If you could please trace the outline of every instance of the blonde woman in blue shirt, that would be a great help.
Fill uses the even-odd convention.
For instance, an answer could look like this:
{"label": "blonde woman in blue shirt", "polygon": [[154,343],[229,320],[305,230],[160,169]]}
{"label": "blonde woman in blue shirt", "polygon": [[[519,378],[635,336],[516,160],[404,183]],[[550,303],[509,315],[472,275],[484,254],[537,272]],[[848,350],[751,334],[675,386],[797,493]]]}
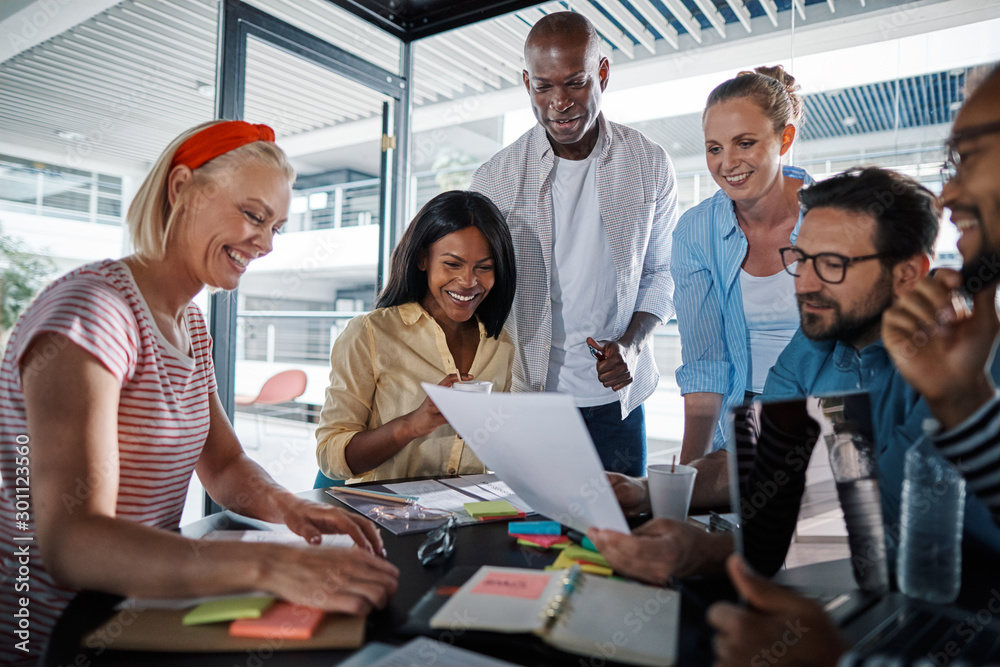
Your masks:
{"label": "blonde woman in blue shirt", "polygon": [[794,141],[804,106],[794,79],[780,65],[743,72],[712,90],[703,115],[707,167],[721,190],[681,216],[673,236],[672,272],[675,282],[675,301],[682,348],[682,365],[675,376],[684,398],[685,419],[681,461],[686,463],[724,446],[724,416],[730,408],[761,392],[768,370],[798,327],[799,319],[792,278],[783,268],[779,249],[789,245],[799,222],[798,190],[813,179],[802,169],[781,164]]}

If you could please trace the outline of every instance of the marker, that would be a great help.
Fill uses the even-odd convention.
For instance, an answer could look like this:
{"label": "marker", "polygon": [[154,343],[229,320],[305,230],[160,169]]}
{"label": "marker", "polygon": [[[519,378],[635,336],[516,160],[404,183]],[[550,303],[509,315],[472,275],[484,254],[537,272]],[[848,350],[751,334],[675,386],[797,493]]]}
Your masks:
{"label": "marker", "polygon": [[567,529],[567,535],[571,541],[583,547],[592,551],[598,552],[598,550],[591,540],[584,534],[579,531],[572,529]]}

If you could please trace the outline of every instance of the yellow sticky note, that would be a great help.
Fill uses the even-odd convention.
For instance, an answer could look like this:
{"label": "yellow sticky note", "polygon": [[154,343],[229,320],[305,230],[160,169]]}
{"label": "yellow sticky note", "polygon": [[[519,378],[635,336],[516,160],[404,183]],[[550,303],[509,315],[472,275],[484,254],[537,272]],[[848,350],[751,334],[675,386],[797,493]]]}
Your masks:
{"label": "yellow sticky note", "polygon": [[575,560],[567,556],[567,549],[560,552],[559,555],[553,563],[553,567],[556,569],[567,569],[576,564]]}
{"label": "yellow sticky note", "polygon": [[573,546],[567,547],[563,553],[575,561],[583,561],[606,567],[610,565],[602,555],[595,551],[590,550],[574,544]]}
{"label": "yellow sticky note", "polygon": [[251,597],[236,597],[210,601],[200,604],[185,615],[182,620],[182,624],[186,626],[229,621],[246,618],[259,618],[263,612],[274,602],[274,598],[265,596],[253,596]]}
{"label": "yellow sticky note", "polygon": [[494,501],[488,501],[465,503],[464,508],[473,518],[484,517],[515,516],[519,515],[518,510],[506,500],[498,500]]}
{"label": "yellow sticky note", "polygon": [[581,564],[581,572],[603,576],[607,576],[613,574],[613,569],[609,567],[605,567],[592,564]]}

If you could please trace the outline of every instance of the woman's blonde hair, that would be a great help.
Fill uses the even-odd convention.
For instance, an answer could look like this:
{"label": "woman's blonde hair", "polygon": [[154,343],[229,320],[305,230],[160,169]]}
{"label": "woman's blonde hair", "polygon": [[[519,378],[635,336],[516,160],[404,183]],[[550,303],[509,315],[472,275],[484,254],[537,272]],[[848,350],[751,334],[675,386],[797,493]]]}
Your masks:
{"label": "woman's blonde hair", "polygon": [[[129,207],[126,217],[131,241],[135,255],[140,260],[161,260],[165,255],[168,240],[176,221],[184,211],[183,200],[178,200],[176,206],[171,206],[169,199],[169,178],[175,153],[186,140],[203,129],[224,122],[216,120],[203,123],[184,131],[170,143],[160,156],[138,190]],[[255,141],[218,156],[193,171],[194,182],[204,186],[218,185],[223,177],[237,168],[254,161],[274,168],[283,173],[290,183],[295,180],[295,171],[282,150],[275,143],[266,141]]]}
{"label": "woman's blonde hair", "polygon": [[786,125],[792,124],[798,127],[802,121],[804,106],[803,99],[798,93],[801,87],[791,75],[780,64],[773,66],[760,66],[751,71],[740,71],[735,78],[726,81],[715,88],[708,98],[703,116],[703,123],[708,111],[712,106],[731,99],[750,98],[756,102],[764,113],[772,122],[775,132],[780,133]]}

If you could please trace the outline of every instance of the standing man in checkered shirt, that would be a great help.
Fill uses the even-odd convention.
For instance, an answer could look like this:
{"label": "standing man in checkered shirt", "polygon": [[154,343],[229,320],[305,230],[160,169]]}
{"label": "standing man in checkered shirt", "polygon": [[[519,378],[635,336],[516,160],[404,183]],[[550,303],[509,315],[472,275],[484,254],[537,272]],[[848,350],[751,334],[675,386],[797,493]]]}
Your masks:
{"label": "standing man in checkered shirt", "polygon": [[645,475],[645,428],[643,402],[653,393],[659,378],[649,341],[655,327],[673,316],[673,283],[669,271],[672,232],[678,216],[674,170],[664,150],[633,129],[606,120],[600,112],[601,96],[609,81],[610,63],[600,54],[598,36],[592,24],[581,14],[560,11],[540,19],[526,37],[523,79],[538,124],[482,166],[474,175],[471,188],[490,196],[505,216],[516,247],[518,280],[513,316],[508,322],[515,344],[514,391],[555,391],[573,394],[606,469],[631,475]]}

